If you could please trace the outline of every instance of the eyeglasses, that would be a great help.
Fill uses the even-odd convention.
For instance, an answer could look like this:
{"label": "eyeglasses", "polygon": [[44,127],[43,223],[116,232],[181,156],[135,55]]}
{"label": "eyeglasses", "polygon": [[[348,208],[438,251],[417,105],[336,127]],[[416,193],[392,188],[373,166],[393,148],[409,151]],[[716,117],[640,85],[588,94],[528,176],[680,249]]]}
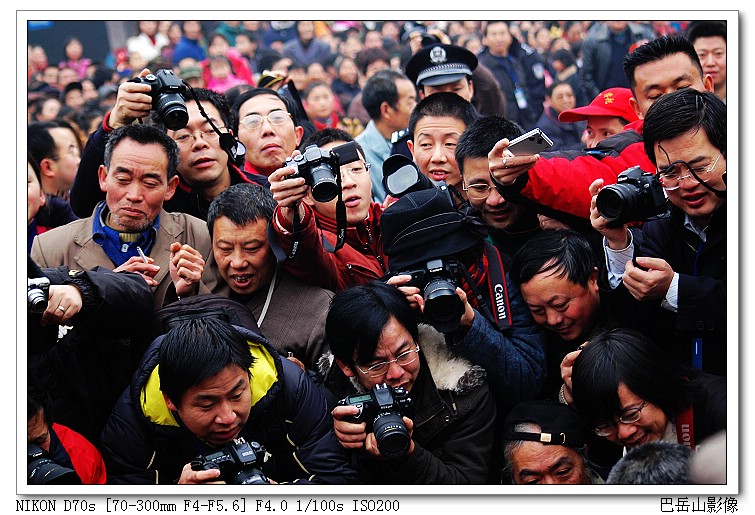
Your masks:
{"label": "eyeglasses", "polygon": [[262,124],[265,118],[269,121],[271,125],[282,125],[290,119],[293,119],[290,113],[282,110],[274,110],[264,116],[257,114],[249,114],[240,121],[245,127],[251,130],[259,128]]}
{"label": "eyeglasses", "polygon": [[668,191],[672,191],[679,188],[682,181],[689,178],[696,178],[703,182],[707,182],[711,177],[709,174],[715,167],[722,154],[720,152],[709,168],[701,167],[693,168],[689,163],[680,160],[670,163],[670,165],[658,171],[658,178],[663,188]]}
{"label": "eyeglasses", "polygon": [[[179,146],[186,146],[194,143],[197,139],[197,133],[202,137],[203,141],[208,143],[216,141],[219,139],[219,134],[214,129],[210,128],[211,129],[199,130],[190,133],[188,132],[181,132],[175,135],[174,140]],[[226,129],[226,127],[218,127],[218,129]]]}
{"label": "eyeglasses", "polygon": [[[640,406],[634,408],[630,408],[624,411],[619,418],[619,422],[626,424],[630,424],[636,422],[640,419],[642,410],[646,405],[648,401],[644,400]],[[618,426],[618,422],[609,422],[600,424],[594,428],[594,433],[598,436],[606,437],[612,435],[616,430]]]}
{"label": "eyeglasses", "polygon": [[361,176],[369,171],[371,167],[371,163],[364,162],[364,166],[356,165],[351,168],[344,168],[343,171],[347,172],[353,177]]}
{"label": "eyeglasses", "polygon": [[80,150],[76,147],[73,146],[69,148],[67,152],[65,152],[61,155],[56,155],[51,157],[51,159],[56,161],[64,157],[72,157],[76,159],[80,158],[81,154]]}
{"label": "eyeglasses", "polygon": [[357,365],[356,368],[362,373],[372,378],[378,378],[384,376],[388,371],[390,364],[395,363],[403,367],[414,362],[417,358],[418,353],[420,349],[419,345],[415,343],[415,348],[404,352],[398,355],[395,359],[378,363],[371,366],[364,370]]}
{"label": "eyeglasses", "polygon": [[479,200],[487,199],[489,195],[492,188],[494,188],[490,184],[480,183],[469,185],[462,183],[462,189],[466,192],[468,197],[472,199]]}

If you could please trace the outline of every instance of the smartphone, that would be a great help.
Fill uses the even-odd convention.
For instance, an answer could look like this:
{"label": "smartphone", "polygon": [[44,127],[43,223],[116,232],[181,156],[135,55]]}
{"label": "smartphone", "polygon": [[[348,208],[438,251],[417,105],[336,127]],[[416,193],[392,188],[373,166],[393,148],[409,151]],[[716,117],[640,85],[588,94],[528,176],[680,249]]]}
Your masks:
{"label": "smartphone", "polygon": [[507,148],[511,152],[515,155],[534,155],[546,150],[554,144],[541,129],[536,128],[512,140]]}

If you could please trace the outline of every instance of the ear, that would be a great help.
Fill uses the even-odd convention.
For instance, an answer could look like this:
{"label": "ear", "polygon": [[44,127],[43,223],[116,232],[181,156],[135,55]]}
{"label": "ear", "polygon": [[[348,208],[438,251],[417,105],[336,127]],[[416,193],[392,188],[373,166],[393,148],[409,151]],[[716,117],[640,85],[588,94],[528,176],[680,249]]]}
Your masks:
{"label": "ear", "polygon": [[715,92],[714,84],[714,80],[711,75],[707,74],[706,74],[703,81],[705,89],[705,91],[714,92]]}
{"label": "ear", "polygon": [[164,201],[170,200],[173,196],[175,192],[179,182],[179,175],[174,175],[168,182],[168,188],[164,197]]}
{"label": "ear", "polygon": [[99,183],[101,191],[105,192],[107,191],[106,182],[107,172],[108,174],[107,168],[105,168],[105,166],[101,164],[98,169],[98,175]]}
{"label": "ear", "polygon": [[297,148],[300,144],[303,137],[304,131],[303,127],[299,126],[295,126],[296,144]]}
{"label": "ear", "polygon": [[633,109],[638,117],[638,119],[644,119],[644,114],[640,112],[640,107],[635,97],[633,96],[629,98],[630,105]]}
{"label": "ear", "polygon": [[599,295],[599,288],[597,275],[599,270],[595,267],[592,272],[588,280],[587,284],[587,288],[589,292],[596,294],[594,295]]}
{"label": "ear", "polygon": [[407,140],[407,146],[409,150],[412,155],[412,158],[414,158],[413,141],[414,140]]}
{"label": "ear", "polygon": [[474,96],[474,85],[472,79],[470,79],[469,82],[469,88],[471,92],[472,96]]}
{"label": "ear", "polygon": [[49,178],[54,178],[55,174],[53,167],[54,160],[50,158],[43,158],[39,164],[41,171],[42,175]]}
{"label": "ear", "polygon": [[391,106],[385,101],[380,104],[380,108],[381,118],[385,118],[388,113],[388,110]]}
{"label": "ear", "polygon": [[335,357],[335,361],[345,376],[349,377],[353,377],[356,375],[355,374],[352,368],[339,359]]}
{"label": "ear", "polygon": [[177,406],[173,403],[165,393],[162,393],[165,403],[169,410],[174,411],[178,411],[178,410]]}

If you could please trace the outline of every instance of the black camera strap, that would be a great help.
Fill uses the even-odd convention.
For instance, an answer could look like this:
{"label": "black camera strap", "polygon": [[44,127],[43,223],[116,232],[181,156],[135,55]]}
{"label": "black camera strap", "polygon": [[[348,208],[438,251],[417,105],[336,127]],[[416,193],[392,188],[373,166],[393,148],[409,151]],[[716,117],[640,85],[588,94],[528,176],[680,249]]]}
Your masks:
{"label": "black camera strap", "polygon": [[463,265],[461,268],[477,300],[481,313],[501,331],[510,328],[512,324],[510,313],[510,305],[507,286],[505,278],[505,272],[499,252],[490,242],[485,241],[485,254],[487,258],[487,279],[490,298],[492,302],[488,304],[476,286],[467,269]]}

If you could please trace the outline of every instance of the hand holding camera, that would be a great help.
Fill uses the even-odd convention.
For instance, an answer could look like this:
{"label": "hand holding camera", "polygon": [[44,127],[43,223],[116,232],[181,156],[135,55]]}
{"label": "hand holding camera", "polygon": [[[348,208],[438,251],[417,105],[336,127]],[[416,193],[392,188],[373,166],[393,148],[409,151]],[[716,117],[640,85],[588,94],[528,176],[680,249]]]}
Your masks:
{"label": "hand holding camera", "polygon": [[[270,484],[270,481],[261,470],[266,449],[261,444],[255,441],[246,441],[242,436],[235,439],[220,450],[197,456],[191,463],[185,466],[178,484],[187,484],[191,482],[204,483],[247,485],[252,484]],[[220,481],[207,481],[216,478]]]}
{"label": "hand holding camera", "polygon": [[599,232],[606,238],[609,248],[616,250],[621,250],[626,248],[629,243],[629,237],[626,223],[618,227],[610,225],[597,208],[597,197],[604,183],[603,179],[597,179],[589,186],[589,191],[591,196],[590,215],[591,224],[595,230]]}
{"label": "hand holding camera", "polygon": [[41,313],[40,325],[44,326],[55,324],[61,325],[67,322],[80,311],[83,305],[83,299],[80,290],[72,285],[51,285],[48,278],[27,279],[27,306],[30,313]]}
{"label": "hand holding camera", "polygon": [[[293,220],[295,210],[298,210],[300,219],[305,215],[299,205],[300,201],[308,195],[310,188],[304,177],[296,174],[298,169],[287,161],[286,165],[272,173],[268,178],[270,185],[270,189],[274,199],[281,208],[281,214],[291,223]],[[297,149],[292,154],[291,158],[293,159],[301,154]]]}
{"label": "hand holding camera", "polygon": [[[151,87],[147,84],[139,82],[126,81],[119,86],[115,104],[108,120],[108,125],[114,129],[131,124],[134,120],[148,117],[152,109]],[[141,78],[151,74],[150,70],[145,69],[137,76]]]}

